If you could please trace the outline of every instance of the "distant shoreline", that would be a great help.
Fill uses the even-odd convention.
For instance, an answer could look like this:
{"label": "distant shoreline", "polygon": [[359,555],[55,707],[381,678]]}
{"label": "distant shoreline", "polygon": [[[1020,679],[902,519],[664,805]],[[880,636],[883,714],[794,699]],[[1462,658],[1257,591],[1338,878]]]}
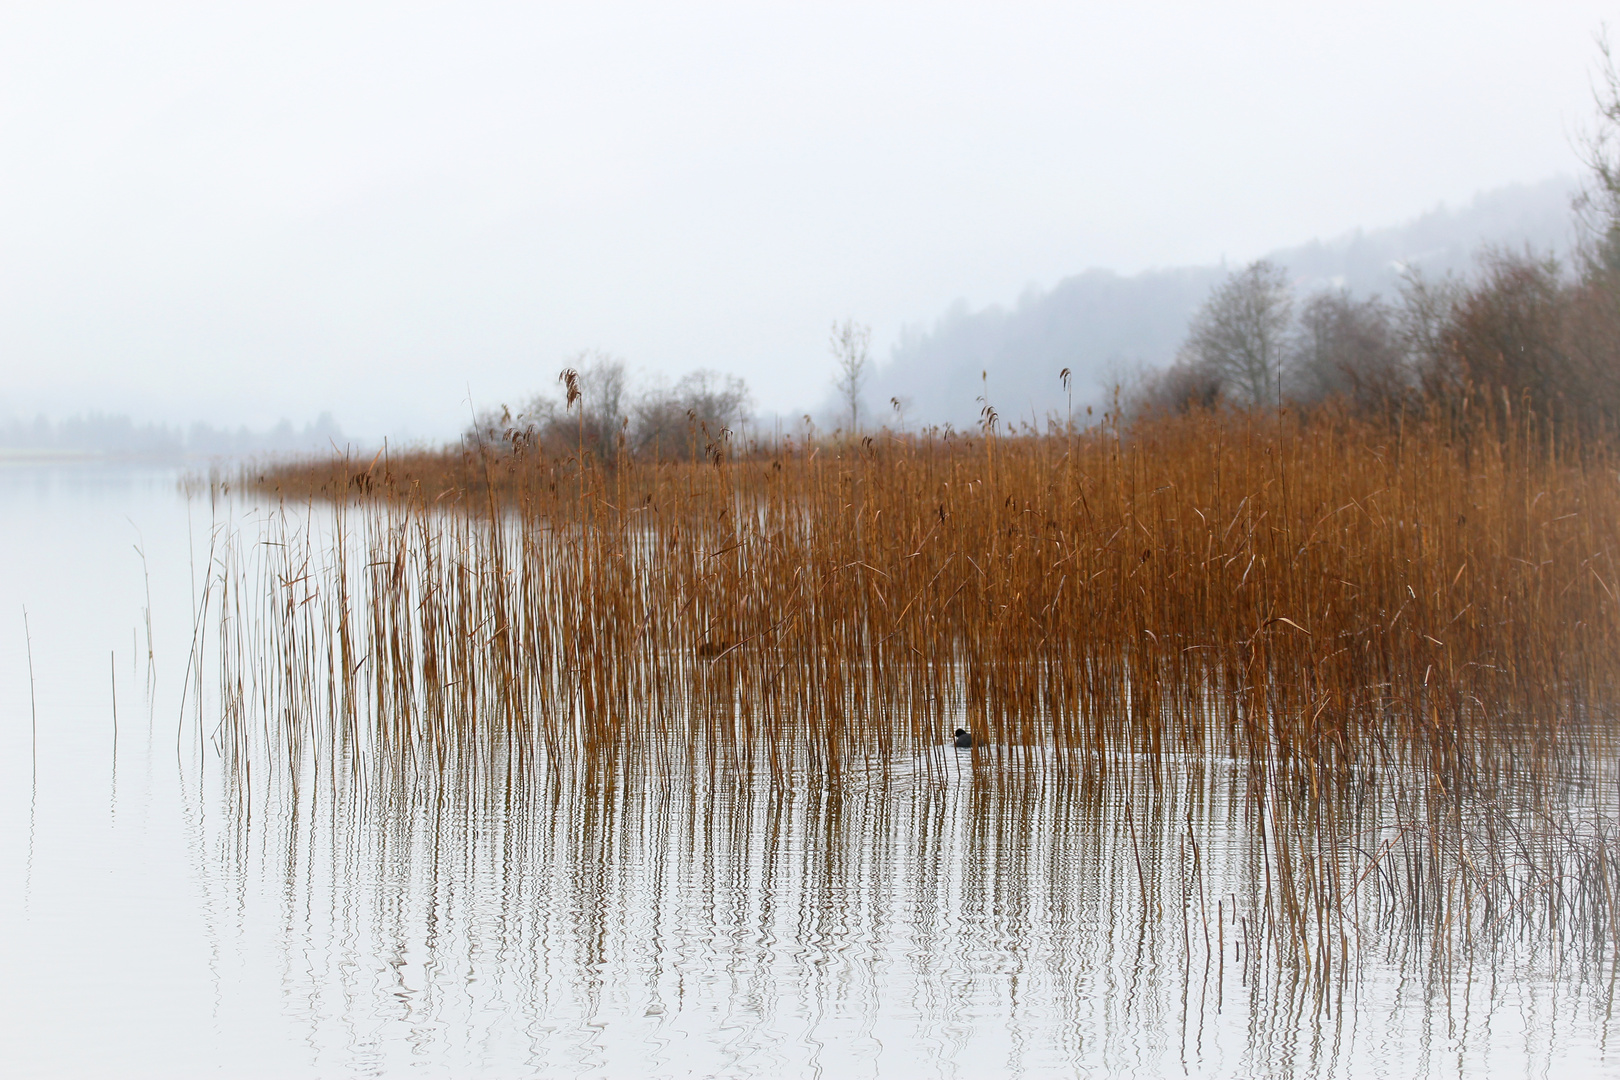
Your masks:
{"label": "distant shoreline", "polygon": [[0,448],[0,467],[13,466],[104,464],[109,465],[191,467],[217,462],[238,460],[238,456],[224,455],[157,454],[146,455],[88,450],[15,448]]}

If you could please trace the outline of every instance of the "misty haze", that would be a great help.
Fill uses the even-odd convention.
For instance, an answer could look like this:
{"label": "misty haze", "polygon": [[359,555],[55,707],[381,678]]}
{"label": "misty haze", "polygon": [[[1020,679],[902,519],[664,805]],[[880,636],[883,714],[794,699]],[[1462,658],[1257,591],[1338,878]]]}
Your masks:
{"label": "misty haze", "polygon": [[1613,1074],[1620,869],[1620,72],[1597,3],[1071,6],[391,5],[9,5],[0,57],[0,833],[0,1037],[7,1076],[1432,1076]]}

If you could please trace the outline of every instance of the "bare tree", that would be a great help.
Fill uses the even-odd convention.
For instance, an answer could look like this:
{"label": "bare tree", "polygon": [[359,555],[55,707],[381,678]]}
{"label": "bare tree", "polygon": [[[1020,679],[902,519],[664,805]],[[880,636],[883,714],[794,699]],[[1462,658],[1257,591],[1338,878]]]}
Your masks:
{"label": "bare tree", "polygon": [[859,431],[859,416],[860,394],[871,372],[869,352],[871,327],[848,319],[841,324],[834,322],[830,337],[830,348],[837,362],[837,375],[834,385],[849,411],[851,432]]}
{"label": "bare tree", "polygon": [[1486,249],[1476,278],[1452,301],[1441,330],[1440,371],[1449,387],[1473,386],[1527,395],[1539,408],[1563,398],[1567,407],[1577,411],[1592,402],[1604,383],[1613,384],[1612,373],[1596,377],[1584,370],[1566,347],[1565,337],[1570,295],[1557,260],[1524,252]]}
{"label": "bare tree", "polygon": [[1280,399],[1280,380],[1292,307],[1292,290],[1284,270],[1262,259],[1237,272],[1216,288],[1192,321],[1177,364],[1191,371],[1212,374],[1234,389],[1252,405],[1260,405]]}
{"label": "bare tree", "polygon": [[735,375],[724,375],[708,369],[699,369],[684,376],[676,384],[676,398],[691,416],[717,436],[722,432],[732,432],[747,419],[750,396],[744,381]]}
{"label": "bare tree", "polygon": [[[563,413],[573,414],[572,422],[579,450],[589,451],[601,459],[611,461],[617,457],[619,434],[626,419],[624,408],[627,376],[624,361],[600,350],[588,349],[575,355],[557,378],[564,391]],[[536,396],[519,413],[515,429],[529,437],[548,431],[554,450],[561,430],[568,425],[557,413],[557,403],[543,396]]]}
{"label": "bare tree", "polygon": [[1581,141],[1582,159],[1588,170],[1588,176],[1575,202],[1576,216],[1582,228],[1581,256],[1590,277],[1620,275],[1620,76],[1608,38],[1605,33],[1597,39],[1601,62],[1594,94],[1598,123]]}
{"label": "bare tree", "polygon": [[1341,395],[1363,408],[1375,408],[1405,395],[1410,383],[1399,333],[1392,312],[1377,296],[1358,301],[1343,289],[1318,293],[1304,303],[1292,339],[1285,377],[1289,396],[1306,403]]}

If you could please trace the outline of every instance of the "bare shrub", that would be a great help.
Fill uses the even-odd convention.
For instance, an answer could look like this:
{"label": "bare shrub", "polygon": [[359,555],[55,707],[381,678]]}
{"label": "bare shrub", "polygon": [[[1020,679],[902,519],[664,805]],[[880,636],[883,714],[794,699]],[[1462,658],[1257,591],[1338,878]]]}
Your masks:
{"label": "bare shrub", "polygon": [[725,444],[748,418],[751,396],[745,382],[740,378],[700,368],[680,379],[670,391],[656,386],[644,391],[632,411],[632,444],[638,453],[660,459],[696,459]]}
{"label": "bare shrub", "polygon": [[1182,360],[1165,369],[1145,373],[1130,397],[1126,411],[1134,417],[1154,413],[1185,414],[1194,410],[1215,408],[1224,400],[1225,380],[1211,366]]}
{"label": "bare shrub", "polygon": [[702,368],[684,376],[671,387],[657,383],[635,390],[622,360],[595,350],[579,353],[557,378],[562,397],[539,393],[514,411],[508,406],[481,414],[463,437],[464,446],[479,453],[518,456],[538,454],[554,457],[586,456],[612,465],[625,453],[684,460],[700,458],[725,442],[749,417],[750,393],[744,380]]}

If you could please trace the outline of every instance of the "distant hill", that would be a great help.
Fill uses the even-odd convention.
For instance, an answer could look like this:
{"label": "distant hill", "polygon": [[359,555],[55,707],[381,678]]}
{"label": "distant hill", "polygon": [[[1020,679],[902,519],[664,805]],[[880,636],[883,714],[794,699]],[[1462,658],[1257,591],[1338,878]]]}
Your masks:
{"label": "distant hill", "polygon": [[[907,399],[907,422],[971,424],[978,414],[982,372],[988,372],[989,399],[1008,421],[1064,412],[1067,406],[1057,372],[1071,368],[1076,406],[1105,400],[1105,387],[1145,365],[1162,366],[1174,358],[1191,316],[1230,268],[1209,266],[1149,271],[1129,277],[1094,268],[1061,281],[1049,291],[1029,293],[1010,309],[996,305],[974,312],[958,301],[931,328],[907,327],[872,381],[867,397],[873,415],[887,415],[890,397]],[[1395,294],[1403,267],[1414,267],[1429,275],[1466,272],[1483,245],[1514,246],[1561,254],[1570,248],[1573,180],[1558,178],[1533,185],[1518,185],[1482,194],[1460,209],[1438,208],[1405,224],[1282,249],[1266,256],[1290,271],[1302,296],[1321,288],[1346,287],[1358,294]]]}

